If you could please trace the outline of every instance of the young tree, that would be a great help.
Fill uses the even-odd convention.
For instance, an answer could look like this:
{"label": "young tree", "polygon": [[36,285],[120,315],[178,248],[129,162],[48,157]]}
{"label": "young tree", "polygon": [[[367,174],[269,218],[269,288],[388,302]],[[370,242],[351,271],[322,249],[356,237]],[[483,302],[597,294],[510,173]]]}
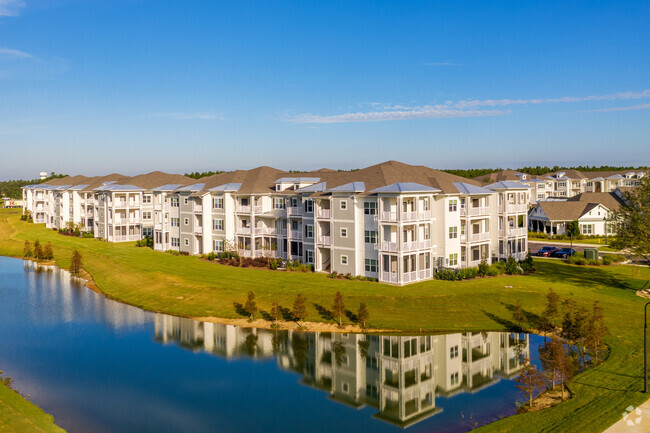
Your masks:
{"label": "young tree", "polygon": [[526,318],[519,300],[517,300],[515,307],[512,313],[513,319],[513,320],[519,329],[523,329],[522,326],[523,324],[526,320]]}
{"label": "young tree", "polygon": [[514,258],[513,256],[509,256],[506,262],[505,271],[506,274],[511,275],[515,275],[520,273],[521,271],[518,264]]}
{"label": "young tree", "polygon": [[296,297],[293,307],[292,314],[295,320],[299,323],[305,319],[306,315],[306,299],[303,295],[299,293]]}
{"label": "young tree", "polygon": [[527,353],[524,357],[524,366],[519,376],[515,380],[517,388],[524,392],[529,402],[529,407],[533,408],[533,397],[535,393],[545,387],[546,383],[544,375],[530,362],[530,358]]}
{"label": "young tree", "polygon": [[273,322],[277,322],[279,320],[280,316],[280,308],[277,302],[273,302],[270,312],[271,319]]}
{"label": "young tree", "polygon": [[28,258],[33,256],[33,252],[32,249],[31,244],[29,241],[25,241],[24,245],[23,256],[24,257]]}
{"label": "young tree", "polygon": [[611,243],[614,248],[621,249],[629,249],[633,254],[645,258],[650,264],[650,232],[647,227],[650,227],[650,177],[645,177],[641,179],[641,184],[632,190],[623,193],[624,201],[617,211],[612,212],[608,225],[612,227],[613,231],[616,235],[616,239]]}
{"label": "young tree", "polygon": [[50,242],[48,242],[45,246],[43,250],[43,259],[48,260],[54,259],[53,258],[53,252],[52,247]]}
{"label": "young tree", "polygon": [[555,322],[559,312],[560,300],[560,296],[550,288],[548,294],[546,295],[547,303],[546,307],[542,315],[549,320],[554,331],[556,324]]}
{"label": "young tree", "polygon": [[578,220],[574,220],[566,226],[566,232],[570,237],[570,246],[572,252],[573,250],[573,237],[579,235],[580,233],[580,229],[579,222]]}
{"label": "young tree", "polygon": [[336,318],[337,316],[338,318],[339,326],[342,326],[342,317],[345,312],[345,309],[344,300],[342,295],[338,290],[335,295],[334,304],[332,308],[332,311]]}
{"label": "young tree", "polygon": [[365,302],[361,302],[357,313],[357,321],[361,323],[364,328],[366,327],[366,322],[369,318],[369,312],[367,306]]}
{"label": "young tree", "polygon": [[342,364],[346,353],[346,349],[344,344],[339,341],[337,341],[332,343],[332,353],[337,366],[340,367]]}
{"label": "young tree", "polygon": [[255,294],[251,291],[248,292],[247,300],[244,306],[244,310],[249,314],[249,320],[254,320],[254,317],[258,310],[258,308],[255,299]]}
{"label": "young tree", "polygon": [[592,312],[588,322],[586,336],[586,345],[587,349],[593,358],[596,365],[599,361],[599,358],[602,358],[601,354],[605,351],[605,346],[603,342],[604,337],[608,334],[608,329],[604,321],[604,316],[602,307],[599,305],[599,301],[594,301]]}
{"label": "young tree", "polygon": [[557,383],[562,383],[568,377],[565,364],[570,361],[567,350],[563,342],[556,336],[552,336],[550,340],[545,343],[539,350],[539,356],[545,375],[552,384],[552,389],[555,389]]}
{"label": "young tree", "polygon": [[81,270],[82,266],[82,257],[80,253],[79,253],[77,249],[74,249],[73,254],[72,252],[70,271],[73,275],[78,275]]}
{"label": "young tree", "polygon": [[38,260],[42,260],[43,258],[43,251],[39,240],[38,239],[34,241],[33,256]]}

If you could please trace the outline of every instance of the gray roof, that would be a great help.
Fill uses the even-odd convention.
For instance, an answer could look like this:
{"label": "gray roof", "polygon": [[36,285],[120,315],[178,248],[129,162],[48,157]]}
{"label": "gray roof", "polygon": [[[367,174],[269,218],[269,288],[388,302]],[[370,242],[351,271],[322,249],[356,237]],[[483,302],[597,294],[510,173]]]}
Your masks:
{"label": "gray roof", "polygon": [[220,185],[210,189],[209,191],[221,191],[228,192],[239,191],[242,185],[242,183],[228,183],[226,184]]}
{"label": "gray roof", "polygon": [[178,191],[183,192],[188,192],[201,191],[205,185],[205,183],[197,183],[189,185],[179,188],[178,187]]}
{"label": "gray roof", "polygon": [[500,181],[485,186],[485,188],[492,189],[528,189],[531,187],[530,186],[522,184],[523,183],[512,181]]}
{"label": "gray roof", "polygon": [[95,190],[100,191],[140,191],[144,190],[143,188],[132,185],[122,185],[111,182],[112,183],[102,185],[102,186],[95,188]]}
{"label": "gray roof", "polygon": [[615,175],[610,176],[606,179],[622,179],[625,177],[619,174],[617,174]]}
{"label": "gray roof", "polygon": [[275,183],[292,183],[313,182],[319,182],[321,178],[313,177],[283,177],[276,180],[275,179]]}
{"label": "gray roof", "polygon": [[162,185],[158,187],[151,189],[154,191],[163,191],[165,192],[170,191],[174,191],[182,185],[180,184],[168,184],[166,185]]}
{"label": "gray roof", "polygon": [[319,183],[318,183],[301,188],[300,188],[295,191],[300,192],[322,192],[326,191],[326,182],[321,182]]}
{"label": "gray roof", "polygon": [[439,189],[417,183],[413,182],[400,182],[387,185],[375,189],[371,192],[388,192],[392,193],[401,192],[441,192],[441,190]]}
{"label": "gray roof", "polygon": [[85,184],[83,185],[78,185],[70,187],[69,190],[75,191],[82,190],[88,187],[90,185]]}
{"label": "gray roof", "polygon": [[333,188],[326,190],[332,192],[354,192],[356,193],[365,191],[365,182],[352,182]]}
{"label": "gray roof", "polygon": [[453,184],[460,194],[494,194],[494,191],[481,187],[467,183],[463,182],[454,182]]}

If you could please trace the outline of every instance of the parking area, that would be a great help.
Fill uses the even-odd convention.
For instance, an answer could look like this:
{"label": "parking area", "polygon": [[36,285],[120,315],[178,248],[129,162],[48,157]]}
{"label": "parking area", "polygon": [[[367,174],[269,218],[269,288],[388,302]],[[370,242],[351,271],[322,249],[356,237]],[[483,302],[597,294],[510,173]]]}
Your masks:
{"label": "parking area", "polygon": [[[535,256],[538,250],[545,246],[551,246],[555,247],[559,249],[564,248],[570,248],[570,243],[564,243],[536,241],[529,241],[529,250],[531,255]],[[599,245],[590,245],[588,246],[584,244],[580,245],[574,243],[573,248],[575,250],[581,252],[586,248],[594,248],[598,249]],[[605,253],[599,251],[599,256],[601,256]]]}

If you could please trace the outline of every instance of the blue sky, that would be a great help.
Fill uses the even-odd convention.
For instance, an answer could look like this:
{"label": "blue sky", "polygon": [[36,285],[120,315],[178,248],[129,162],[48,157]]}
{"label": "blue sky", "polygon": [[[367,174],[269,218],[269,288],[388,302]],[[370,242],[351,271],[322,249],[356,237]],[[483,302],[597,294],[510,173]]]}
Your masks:
{"label": "blue sky", "polygon": [[391,159],[439,168],[514,167],[530,164],[650,164],[650,1],[344,1],[0,0],[0,179],[34,177],[39,171],[91,174],[118,172],[132,174],[158,169],[170,172],[246,168],[264,164],[284,169],[356,168]]}

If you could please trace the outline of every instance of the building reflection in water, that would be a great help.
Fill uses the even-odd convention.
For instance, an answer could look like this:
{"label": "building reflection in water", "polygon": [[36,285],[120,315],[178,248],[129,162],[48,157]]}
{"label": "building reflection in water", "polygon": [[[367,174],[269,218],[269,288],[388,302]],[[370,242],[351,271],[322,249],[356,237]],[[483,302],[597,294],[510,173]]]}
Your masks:
{"label": "building reflection in water", "polygon": [[502,378],[513,378],[522,368],[521,357],[529,352],[529,335],[500,332],[473,332],[442,335],[402,336],[261,330],[204,322],[160,314],[154,314],[155,339],[164,344],[176,344],[189,350],[206,352],[222,357],[276,358],[281,369],[294,371],[302,375],[301,383],[328,393],[331,399],[358,409],[367,406],[378,409],[375,418],[406,428],[441,411],[436,405],[436,396],[448,397],[461,393],[476,392],[498,382]]}

